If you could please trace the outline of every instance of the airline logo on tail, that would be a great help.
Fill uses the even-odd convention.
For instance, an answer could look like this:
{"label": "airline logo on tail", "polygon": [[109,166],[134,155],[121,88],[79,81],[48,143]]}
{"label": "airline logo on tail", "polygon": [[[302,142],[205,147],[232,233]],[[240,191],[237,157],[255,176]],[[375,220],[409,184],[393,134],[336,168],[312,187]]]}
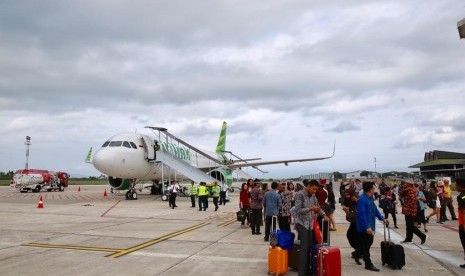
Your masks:
{"label": "airline logo on tail", "polygon": [[220,134],[220,135],[216,149],[215,153],[222,153],[225,151],[226,145],[226,137],[227,123],[225,122],[223,122],[222,128]]}

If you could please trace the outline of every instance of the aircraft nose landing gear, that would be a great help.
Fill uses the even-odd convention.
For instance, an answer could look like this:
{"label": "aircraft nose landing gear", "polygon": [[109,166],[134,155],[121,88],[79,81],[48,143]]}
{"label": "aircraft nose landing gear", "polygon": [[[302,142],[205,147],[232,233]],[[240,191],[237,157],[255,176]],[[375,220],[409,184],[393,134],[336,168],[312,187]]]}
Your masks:
{"label": "aircraft nose landing gear", "polygon": [[137,193],[135,189],[131,189],[127,191],[125,197],[126,195],[126,199],[129,200],[137,200]]}

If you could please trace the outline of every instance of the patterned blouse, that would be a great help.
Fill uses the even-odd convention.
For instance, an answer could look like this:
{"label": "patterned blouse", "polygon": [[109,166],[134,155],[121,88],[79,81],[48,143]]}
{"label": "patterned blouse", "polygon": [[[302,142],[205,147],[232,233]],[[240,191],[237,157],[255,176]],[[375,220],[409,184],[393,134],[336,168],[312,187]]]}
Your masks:
{"label": "patterned blouse", "polygon": [[417,194],[416,189],[412,187],[405,187],[400,193],[400,194],[404,199],[404,203],[402,207],[402,213],[407,216],[411,216],[415,217],[417,213],[418,209],[418,205]]}
{"label": "patterned blouse", "polygon": [[280,194],[282,202],[282,205],[280,209],[279,210],[279,215],[283,217],[286,217],[291,215],[290,213],[292,198],[292,193],[286,190],[280,193]]}

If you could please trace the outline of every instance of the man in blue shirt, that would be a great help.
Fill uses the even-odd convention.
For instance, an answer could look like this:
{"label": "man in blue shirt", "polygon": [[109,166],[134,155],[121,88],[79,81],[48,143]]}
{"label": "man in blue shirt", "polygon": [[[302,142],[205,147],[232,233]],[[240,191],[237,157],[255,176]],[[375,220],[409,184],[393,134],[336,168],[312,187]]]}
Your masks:
{"label": "man in blue shirt", "polygon": [[370,248],[373,242],[374,235],[376,231],[375,226],[375,217],[382,221],[387,225],[389,224],[388,220],[385,220],[374,203],[374,197],[375,189],[374,182],[363,182],[363,195],[361,195],[357,202],[357,218],[356,222],[357,226],[357,230],[359,237],[359,248],[354,253],[355,262],[359,265],[362,263],[359,260],[362,256],[365,264],[365,269],[372,271],[379,271],[379,269],[374,266],[370,258]]}
{"label": "man in blue shirt", "polygon": [[278,186],[279,186],[277,182],[272,182],[271,186],[272,190],[268,191],[265,195],[263,199],[263,207],[264,205],[266,219],[265,220],[265,235],[264,240],[269,242],[270,230],[273,216],[278,216],[279,214],[279,209],[282,205],[282,201],[280,195],[279,195],[277,190]]}

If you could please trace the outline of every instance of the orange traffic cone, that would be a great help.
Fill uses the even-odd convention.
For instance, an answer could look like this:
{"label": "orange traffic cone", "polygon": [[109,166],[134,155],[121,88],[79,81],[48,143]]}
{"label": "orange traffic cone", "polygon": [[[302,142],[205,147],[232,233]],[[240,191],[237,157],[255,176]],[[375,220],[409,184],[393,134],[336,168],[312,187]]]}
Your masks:
{"label": "orange traffic cone", "polygon": [[80,192],[80,186],[78,186],[78,192]]}
{"label": "orange traffic cone", "polygon": [[44,208],[43,201],[42,200],[42,196],[40,196],[39,201],[37,208]]}
{"label": "orange traffic cone", "polygon": [[107,196],[106,188],[105,190],[103,196],[105,199]]}

